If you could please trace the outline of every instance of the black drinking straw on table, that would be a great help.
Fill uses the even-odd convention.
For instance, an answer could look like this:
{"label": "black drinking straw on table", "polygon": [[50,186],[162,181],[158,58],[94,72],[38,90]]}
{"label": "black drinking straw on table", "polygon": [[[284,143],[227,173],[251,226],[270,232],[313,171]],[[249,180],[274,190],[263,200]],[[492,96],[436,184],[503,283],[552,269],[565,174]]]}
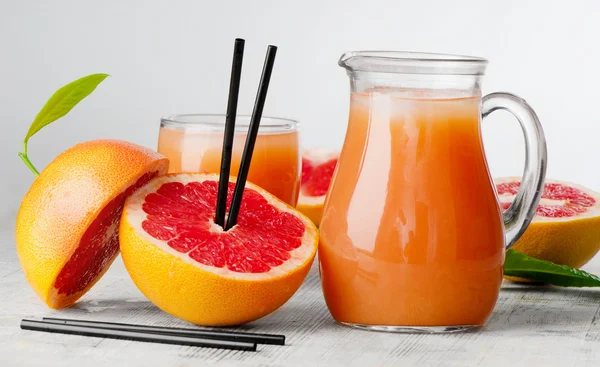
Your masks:
{"label": "black drinking straw on table", "polygon": [[85,320],[80,320],[57,318],[51,318],[43,317],[44,322],[56,324],[65,324],[77,326],[85,326],[115,330],[139,332],[149,332],[153,333],[186,336],[232,341],[239,341],[258,344],[285,345],[285,336],[283,335],[254,333],[208,329],[197,329],[166,327],[131,324]]}
{"label": "black drinking straw on table", "polygon": [[245,40],[239,38],[235,40],[231,74],[227,109],[224,134],[220,172],[217,200],[216,206],[215,223],[225,228],[225,219],[226,207],[233,143],[239,91]]}
{"label": "black drinking straw on table", "polygon": [[119,339],[157,343],[183,345],[226,349],[248,351],[256,351],[256,344],[242,341],[219,340],[189,336],[169,334],[162,334],[143,331],[128,331],[77,325],[71,325],[67,323],[60,323],[44,321],[23,319],[21,322],[21,329],[28,330],[77,335],[115,339]]}
{"label": "black drinking straw on table", "polygon": [[251,117],[249,129],[243,153],[241,160],[240,167],[232,200],[229,211],[227,223],[225,230],[228,230],[236,224],[240,206],[254,148],[255,143],[266,98],[276,54],[277,50],[276,46],[269,45],[268,47],[261,78],[258,89],[253,112]]}

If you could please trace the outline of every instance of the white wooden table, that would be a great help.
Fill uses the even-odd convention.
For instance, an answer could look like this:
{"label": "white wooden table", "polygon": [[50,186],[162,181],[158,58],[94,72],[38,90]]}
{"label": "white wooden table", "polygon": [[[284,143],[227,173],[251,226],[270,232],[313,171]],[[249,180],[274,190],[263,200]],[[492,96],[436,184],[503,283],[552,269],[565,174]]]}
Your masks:
{"label": "white wooden table", "polygon": [[[98,284],[74,307],[60,311],[47,309],[26,283],[14,250],[13,218],[9,218],[0,225],[0,344],[0,366],[176,366],[311,366],[315,365],[348,366],[546,366],[600,366],[600,289],[571,289],[505,284],[494,312],[486,326],[481,330],[459,334],[438,335],[374,333],[346,328],[335,323],[329,315],[321,293],[318,275],[314,267],[303,286],[289,302],[273,314],[238,329],[270,333],[281,333],[287,336],[287,346],[259,346],[259,352],[229,351],[44,333],[19,330],[21,318],[52,316],[174,326],[191,326],[164,313],[148,302],[129,279],[120,258]],[[600,258],[585,268],[600,274]]]}

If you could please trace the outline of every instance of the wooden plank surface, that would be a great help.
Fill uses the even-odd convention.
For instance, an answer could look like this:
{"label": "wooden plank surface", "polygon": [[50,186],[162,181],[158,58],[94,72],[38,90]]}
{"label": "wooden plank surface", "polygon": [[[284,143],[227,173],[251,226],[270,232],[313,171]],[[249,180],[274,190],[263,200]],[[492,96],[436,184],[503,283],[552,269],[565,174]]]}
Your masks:
{"label": "wooden plank surface", "polygon": [[[257,353],[196,348],[23,331],[19,329],[19,321],[25,317],[54,316],[174,326],[191,326],[160,311],[147,301],[130,280],[119,257],[107,274],[75,307],[58,312],[45,307],[26,283],[15,253],[12,227],[15,219],[10,219],[1,225],[0,240],[0,366],[192,366],[207,365],[230,366],[411,366],[600,366],[600,289],[571,289],[505,284],[493,314],[485,327],[477,331],[450,335],[394,334],[359,331],[338,325],[332,320],[323,301],[317,269],[313,268],[304,285],[289,302],[273,314],[237,329],[261,332],[286,334],[287,346],[260,346]],[[585,268],[600,274],[600,260],[596,259]]]}

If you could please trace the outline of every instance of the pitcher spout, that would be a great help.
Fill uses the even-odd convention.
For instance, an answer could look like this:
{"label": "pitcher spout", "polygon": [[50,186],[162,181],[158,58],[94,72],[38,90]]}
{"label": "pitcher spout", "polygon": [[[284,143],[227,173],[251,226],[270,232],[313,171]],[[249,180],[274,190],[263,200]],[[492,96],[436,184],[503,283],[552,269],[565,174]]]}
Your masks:
{"label": "pitcher spout", "polygon": [[483,75],[488,62],[484,58],[468,56],[445,54],[394,51],[353,51],[344,53],[338,61],[338,65],[346,69],[349,73],[356,72],[367,72],[388,73],[411,74],[446,75],[473,75],[471,76]]}

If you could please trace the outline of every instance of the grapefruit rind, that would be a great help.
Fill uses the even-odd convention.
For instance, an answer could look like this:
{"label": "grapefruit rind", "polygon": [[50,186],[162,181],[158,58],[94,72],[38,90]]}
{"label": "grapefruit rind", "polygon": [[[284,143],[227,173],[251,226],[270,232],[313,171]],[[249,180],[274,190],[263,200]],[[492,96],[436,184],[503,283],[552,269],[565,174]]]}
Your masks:
{"label": "grapefruit rind", "polygon": [[209,326],[229,326],[250,322],[273,312],[286,302],[301,285],[309,271],[315,256],[318,242],[318,233],[315,226],[309,219],[275,197],[252,183],[247,182],[246,187],[259,192],[269,203],[279,210],[291,213],[301,220],[305,226],[301,246],[291,251],[292,257],[281,265],[263,273],[242,273],[199,263],[146,233],[140,226],[147,214],[142,210],[143,198],[168,182],[202,182],[206,180],[218,181],[218,175],[192,174],[169,174],[154,179],[127,200],[122,217],[120,231],[121,254],[127,270],[139,290],[157,307],[174,316],[195,324]]}
{"label": "grapefruit rind", "polygon": [[302,213],[310,219],[314,224],[319,225],[322,219],[322,215],[325,198],[325,196],[316,196],[318,197],[310,196],[305,196],[300,192],[298,203],[296,208]]}

